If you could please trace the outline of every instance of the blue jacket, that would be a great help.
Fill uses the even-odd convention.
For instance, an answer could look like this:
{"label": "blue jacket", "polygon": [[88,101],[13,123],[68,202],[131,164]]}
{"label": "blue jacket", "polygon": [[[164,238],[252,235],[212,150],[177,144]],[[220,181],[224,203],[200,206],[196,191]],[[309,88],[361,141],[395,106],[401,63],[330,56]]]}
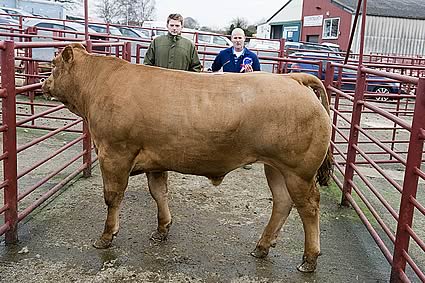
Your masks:
{"label": "blue jacket", "polygon": [[219,70],[223,67],[223,72],[232,72],[239,73],[242,67],[242,63],[244,58],[249,57],[252,59],[252,66],[254,71],[260,71],[260,64],[257,55],[246,48],[245,47],[243,53],[238,59],[235,63],[235,56],[233,52],[233,47],[231,47],[221,51],[216,57],[213,63],[211,68],[214,73]]}

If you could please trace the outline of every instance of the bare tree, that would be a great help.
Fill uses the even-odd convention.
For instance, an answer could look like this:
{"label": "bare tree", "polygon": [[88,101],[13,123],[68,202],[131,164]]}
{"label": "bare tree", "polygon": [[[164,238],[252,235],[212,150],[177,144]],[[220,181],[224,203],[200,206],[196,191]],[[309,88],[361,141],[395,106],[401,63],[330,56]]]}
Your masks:
{"label": "bare tree", "polygon": [[83,3],[83,0],[53,0],[53,2],[57,2],[62,4],[66,10],[71,10],[75,8]]}
{"label": "bare tree", "polygon": [[186,17],[184,20],[184,26],[185,28],[198,29],[200,28],[200,26],[198,22],[199,21],[197,21],[191,17]]}
{"label": "bare tree", "polygon": [[226,29],[226,33],[228,34],[232,34],[231,33],[234,28],[240,28],[244,30],[246,36],[252,36],[253,32],[252,27],[249,26],[247,20],[243,18],[241,18],[237,17],[239,18],[234,18],[231,22],[229,27]]}
{"label": "bare tree", "polygon": [[119,9],[116,1],[112,0],[100,0],[102,1],[96,3],[96,10],[99,16],[105,20],[105,22],[110,23],[114,22],[120,14],[120,10]]}
{"label": "bare tree", "polygon": [[137,21],[138,21],[141,26],[145,20],[153,20],[155,12],[155,0],[137,0],[136,3],[136,13]]}
{"label": "bare tree", "polygon": [[117,0],[116,2],[120,8],[119,13],[120,17],[125,24],[135,24],[141,25],[144,21],[153,19],[155,10],[155,0]]}

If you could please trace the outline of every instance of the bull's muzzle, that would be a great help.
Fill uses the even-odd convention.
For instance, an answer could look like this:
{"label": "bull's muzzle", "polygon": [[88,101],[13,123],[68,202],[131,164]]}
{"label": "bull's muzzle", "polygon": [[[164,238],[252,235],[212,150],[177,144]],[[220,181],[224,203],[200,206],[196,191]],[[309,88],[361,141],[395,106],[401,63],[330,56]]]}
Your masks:
{"label": "bull's muzzle", "polygon": [[44,96],[45,98],[50,99],[52,96],[50,92],[50,88],[49,86],[50,84],[48,79],[44,79],[44,78],[39,81],[43,84],[42,85],[41,88]]}

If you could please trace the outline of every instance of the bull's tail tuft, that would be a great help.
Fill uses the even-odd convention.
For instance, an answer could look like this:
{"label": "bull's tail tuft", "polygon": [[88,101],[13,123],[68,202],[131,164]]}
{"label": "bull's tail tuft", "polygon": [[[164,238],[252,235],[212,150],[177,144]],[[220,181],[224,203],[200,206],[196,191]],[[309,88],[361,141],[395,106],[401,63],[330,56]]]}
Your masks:
{"label": "bull's tail tuft", "polygon": [[[330,114],[329,99],[322,81],[315,76],[309,74],[297,73],[292,73],[288,75],[302,85],[312,88],[315,92],[319,94],[319,97],[323,106],[326,110],[329,116]],[[328,186],[330,181],[333,170],[333,154],[329,145],[325,158],[316,175],[316,181],[319,185],[324,186]]]}
{"label": "bull's tail tuft", "polygon": [[331,148],[329,147],[326,155],[324,160],[321,165],[316,175],[316,182],[321,186],[328,186],[333,172],[333,155],[331,151]]}

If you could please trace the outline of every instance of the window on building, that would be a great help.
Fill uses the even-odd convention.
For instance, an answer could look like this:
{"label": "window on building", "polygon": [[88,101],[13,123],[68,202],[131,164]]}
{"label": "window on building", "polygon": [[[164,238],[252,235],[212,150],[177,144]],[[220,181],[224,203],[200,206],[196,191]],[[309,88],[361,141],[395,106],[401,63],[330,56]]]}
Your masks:
{"label": "window on building", "polygon": [[319,35],[308,35],[306,36],[306,40],[307,42],[318,43],[319,41]]}
{"label": "window on building", "polygon": [[331,18],[329,19],[324,19],[323,39],[337,39],[339,34],[339,26],[340,18]]}

